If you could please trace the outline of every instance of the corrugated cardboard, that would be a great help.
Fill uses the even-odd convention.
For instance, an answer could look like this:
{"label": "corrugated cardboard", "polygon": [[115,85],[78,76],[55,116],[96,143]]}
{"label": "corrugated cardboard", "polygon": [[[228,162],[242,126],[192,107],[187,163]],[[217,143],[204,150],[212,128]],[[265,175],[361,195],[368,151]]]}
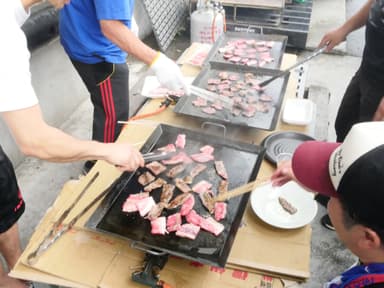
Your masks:
{"label": "corrugated cardboard", "polygon": [[[66,184],[53,206],[47,212],[32,237],[21,258],[11,273],[14,277],[72,287],[111,287],[115,288],[126,287],[144,287],[131,282],[130,275],[143,264],[144,255],[139,251],[131,249],[126,241],[112,236],[85,230],[84,224],[96,207],[90,211],[77,222],[76,228],[65,234],[45,252],[33,266],[27,263],[27,257],[38,245],[48,232],[53,223],[72,202],[97,171],[101,173],[67,218],[66,223],[76,215],[93,199],[112,184],[121,174],[116,168],[99,160],[89,174],[78,181]],[[161,273],[161,279],[175,287],[260,287],[271,279],[262,277],[260,271],[281,277],[289,276],[301,280],[309,276],[310,226],[293,230],[279,230],[262,223],[248,207],[244,219],[245,226],[239,230],[229,258],[228,267],[224,270],[193,264],[186,260],[171,258]],[[199,130],[201,123],[190,118],[178,116],[168,109],[158,115],[126,125],[118,141],[124,141],[139,145],[143,143],[153,131],[157,122]],[[259,143],[268,133],[256,130],[228,129],[227,136],[251,143]],[[264,161],[258,176],[259,180],[268,179],[273,170],[272,166]],[[139,113],[150,112],[158,108],[160,100],[150,100]],[[294,95],[295,82],[290,80],[288,84],[287,95]],[[295,60],[295,56],[288,55],[283,62],[290,66]],[[277,277],[273,282],[273,287],[283,287]],[[279,129],[292,130],[290,126],[281,125]],[[303,127],[293,127],[300,131]]]}

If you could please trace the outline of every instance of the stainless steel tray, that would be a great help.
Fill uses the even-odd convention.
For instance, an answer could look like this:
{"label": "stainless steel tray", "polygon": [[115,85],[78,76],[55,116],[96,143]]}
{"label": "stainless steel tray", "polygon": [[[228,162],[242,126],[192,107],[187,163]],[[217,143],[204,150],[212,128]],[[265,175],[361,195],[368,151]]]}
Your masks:
{"label": "stainless steel tray", "polygon": [[[234,64],[229,61],[223,58],[223,54],[219,53],[219,49],[227,45],[228,41],[233,41],[241,39],[263,41],[272,41],[276,42],[270,51],[271,55],[275,60],[273,62],[267,63],[261,68],[272,69],[280,69],[281,64],[287,41],[288,37],[283,35],[265,34],[261,34],[241,32],[224,32],[217,40],[208,54],[205,61],[203,65],[206,65],[213,62],[223,63],[227,63]],[[236,64],[234,65],[245,66],[242,64]]]}
{"label": "stainless steel tray", "polygon": [[[272,97],[268,113],[258,112],[252,117],[247,117],[240,115],[235,117],[229,110],[225,109],[218,111],[214,114],[206,114],[199,107],[195,107],[192,102],[197,99],[197,95],[184,96],[180,99],[174,109],[174,112],[182,114],[196,117],[213,122],[217,122],[223,124],[242,126],[266,130],[274,130],[276,126],[282,103],[283,98],[286,90],[289,75],[285,75],[284,77],[278,79],[266,87],[265,88],[264,93]],[[245,73],[253,73],[260,82],[276,75],[279,71],[275,70],[261,69],[253,67],[214,62],[209,65],[204,67],[195,79],[192,84],[201,88],[207,88],[208,79],[217,77],[218,73],[224,71],[237,74],[244,78]]]}

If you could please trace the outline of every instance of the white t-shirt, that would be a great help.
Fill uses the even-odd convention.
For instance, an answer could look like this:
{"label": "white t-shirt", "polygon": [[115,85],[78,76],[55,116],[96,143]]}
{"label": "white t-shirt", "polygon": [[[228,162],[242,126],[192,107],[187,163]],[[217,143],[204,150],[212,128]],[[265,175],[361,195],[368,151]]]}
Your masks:
{"label": "white t-shirt", "polygon": [[25,35],[20,27],[28,17],[29,15],[25,10],[20,0],[0,0],[0,34],[2,38],[0,46],[0,112],[17,110],[33,106],[37,104],[38,100],[31,83],[30,65],[29,64],[30,54],[27,47],[27,43]]}

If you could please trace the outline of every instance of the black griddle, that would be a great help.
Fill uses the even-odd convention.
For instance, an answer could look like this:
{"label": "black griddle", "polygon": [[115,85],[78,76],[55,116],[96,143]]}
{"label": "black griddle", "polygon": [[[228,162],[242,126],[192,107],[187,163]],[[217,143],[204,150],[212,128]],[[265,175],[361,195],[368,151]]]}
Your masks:
{"label": "black griddle", "polygon": [[[203,112],[201,107],[196,107],[191,103],[198,98],[193,93],[188,96],[182,96],[174,108],[174,112],[199,118],[223,124],[242,126],[266,130],[270,131],[275,129],[286,89],[288,81],[289,75],[285,75],[264,88],[264,93],[274,98],[270,104],[270,108],[267,113],[257,112],[255,116],[251,117],[246,117],[242,115],[235,116],[227,109],[219,110],[214,114],[208,114]],[[260,82],[269,78],[280,72],[278,70],[262,69],[246,66],[242,66],[230,64],[218,63],[211,63],[211,65],[205,66],[194,80],[192,85],[206,89],[208,85],[208,79],[213,78],[218,78],[218,73],[224,71],[230,74],[238,74],[243,80],[245,73],[253,73]]]}
{"label": "black griddle", "polygon": [[[139,193],[143,188],[137,181],[138,175],[146,170],[142,170],[135,173],[124,173],[117,182],[111,193],[96,210],[87,223],[86,226],[97,231],[114,234],[146,248],[148,251],[153,250],[163,252],[207,264],[221,267],[225,265],[249,198],[249,193],[228,200],[226,219],[220,221],[226,229],[217,237],[208,232],[201,230],[195,240],[177,237],[174,232],[166,235],[152,235],[149,221],[139,216],[138,212],[128,213],[122,212],[122,206],[129,194]],[[264,148],[259,146],[235,141],[191,130],[160,124],[146,142],[142,149],[142,153],[153,151],[170,143],[174,143],[178,134],[186,134],[186,146],[184,150],[187,154],[198,153],[200,147],[211,144],[215,149],[214,155],[216,160],[223,160],[226,166],[229,182],[229,190],[247,183],[251,180],[255,179],[265,152]],[[215,171],[213,161],[206,163],[209,168],[194,178],[193,185],[204,179],[212,183],[213,187],[217,187],[220,180]],[[198,195],[194,193],[196,202],[194,209],[201,215],[208,215],[207,211],[202,205]],[[160,197],[161,189],[157,189],[150,193],[157,203]],[[166,216],[177,212],[179,209],[172,211],[164,210],[162,216]],[[164,171],[160,176],[171,184],[171,180],[167,178]],[[182,192],[176,189],[174,197]],[[180,175],[187,175],[190,169]]]}
{"label": "black griddle", "polygon": [[[213,62],[218,63],[231,63],[231,62],[223,58],[223,54],[219,53],[219,49],[226,46],[229,41],[234,41],[242,39],[251,40],[253,39],[257,41],[273,41],[275,42],[274,46],[270,49],[270,53],[274,60],[273,62],[267,63],[261,68],[272,69],[279,69],[281,64],[287,41],[288,37],[283,35],[265,34],[261,34],[241,32],[225,32],[219,37],[211,49],[206,58],[203,65],[212,64]],[[238,65],[245,66],[239,63]]]}

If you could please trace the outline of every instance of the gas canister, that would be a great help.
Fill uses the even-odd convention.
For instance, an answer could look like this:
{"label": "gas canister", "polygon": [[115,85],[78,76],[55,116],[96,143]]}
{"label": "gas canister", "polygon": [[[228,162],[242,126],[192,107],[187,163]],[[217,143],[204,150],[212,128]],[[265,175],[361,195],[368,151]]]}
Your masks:
{"label": "gas canister", "polygon": [[223,7],[220,2],[216,1],[204,0],[200,0],[197,4],[197,8],[191,15],[191,42],[208,43],[214,43],[218,38],[225,30],[225,12]]}

